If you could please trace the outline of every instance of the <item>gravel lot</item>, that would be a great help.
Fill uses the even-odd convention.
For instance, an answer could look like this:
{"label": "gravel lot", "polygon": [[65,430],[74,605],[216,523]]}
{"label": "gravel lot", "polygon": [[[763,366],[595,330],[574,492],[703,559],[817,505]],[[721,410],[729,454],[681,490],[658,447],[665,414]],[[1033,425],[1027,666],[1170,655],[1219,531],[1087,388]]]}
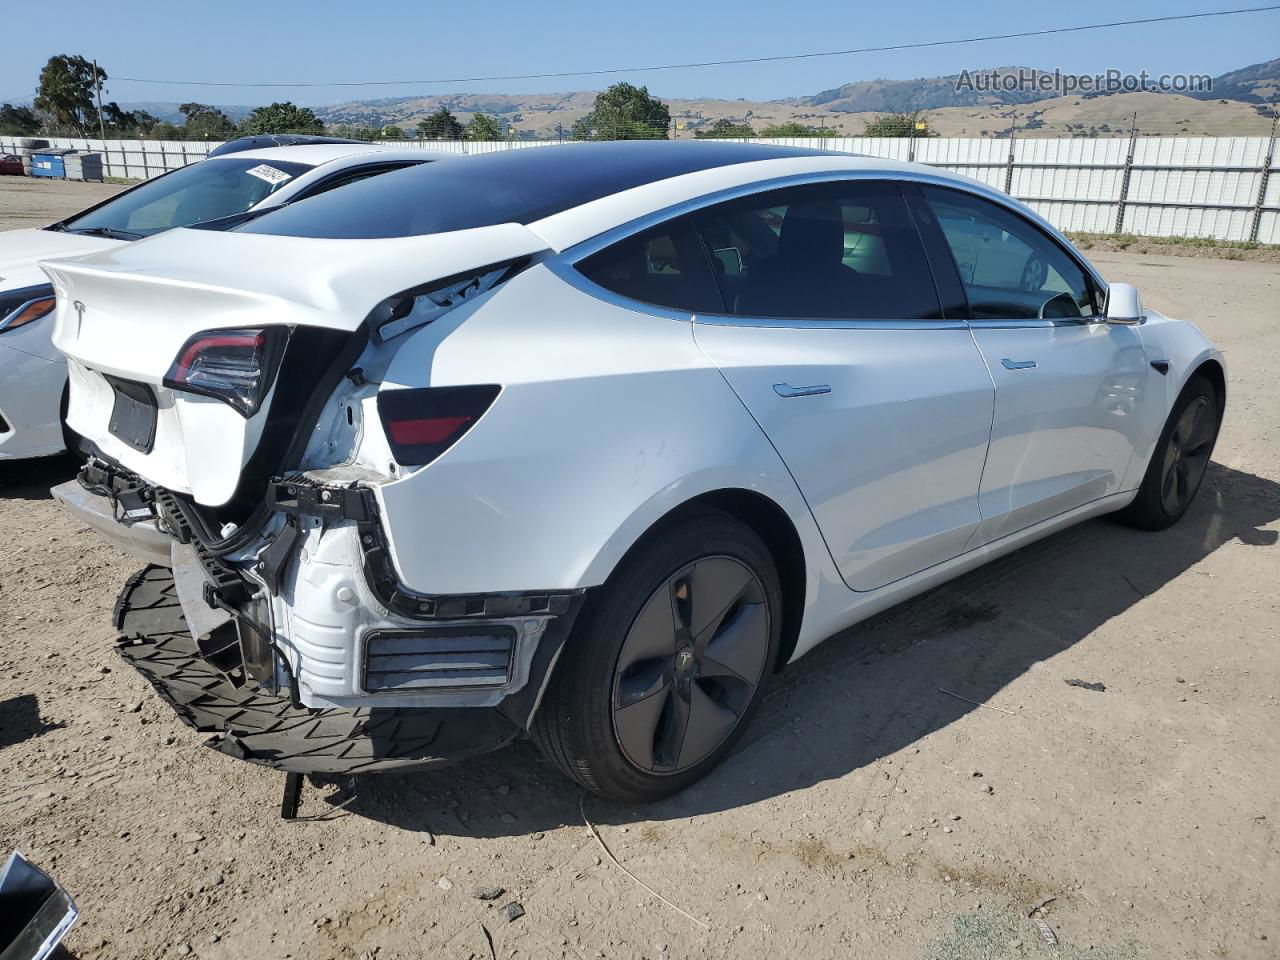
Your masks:
{"label": "gravel lot", "polygon": [[[282,776],[209,751],[112,651],[111,603],[136,563],[99,542],[49,501],[46,489],[74,472],[62,459],[0,471],[0,623],[0,852],[18,846],[74,893],[83,916],[66,944],[74,957],[485,957],[521,957],[878,957],[935,960],[1051,956],[1071,958],[1275,957],[1280,949],[1280,548],[1280,266],[1104,252],[1094,258],[1108,277],[1137,283],[1150,305],[1198,321],[1228,354],[1230,395],[1224,431],[1198,503],[1176,529],[1148,535],[1096,520],[1035,545],[833,639],[777,681],[737,754],[711,779],[668,803],[632,810],[581,797],[525,744],[440,772],[366,779],[336,820],[289,824],[277,819]],[[116,187],[0,178],[0,229],[43,223],[96,200]],[[620,862],[701,923],[655,900],[613,864],[584,826],[583,809]],[[347,794],[341,784],[306,790],[303,813],[321,814]],[[1045,947],[1027,909],[1053,896],[1041,912],[1061,944]],[[507,893],[488,903],[468,895],[477,886],[502,886]],[[527,912],[511,923],[499,911],[512,899]],[[1071,679],[1105,683],[1105,692],[1068,685]]]}

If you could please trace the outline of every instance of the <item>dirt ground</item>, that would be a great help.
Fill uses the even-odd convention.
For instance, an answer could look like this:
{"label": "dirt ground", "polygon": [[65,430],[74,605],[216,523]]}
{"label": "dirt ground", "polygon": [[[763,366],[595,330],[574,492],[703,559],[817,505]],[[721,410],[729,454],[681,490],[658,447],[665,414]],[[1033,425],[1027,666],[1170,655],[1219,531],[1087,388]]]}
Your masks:
{"label": "dirt ground", "polygon": [[[73,892],[83,916],[65,944],[75,958],[192,957],[204,958],[849,957],[961,960],[1030,957],[1095,958],[1274,957],[1280,954],[1280,421],[1280,268],[1273,264],[1101,253],[1094,258],[1108,277],[1135,283],[1155,308],[1196,320],[1223,348],[1230,364],[1228,413],[1214,463],[1190,515],[1168,533],[1142,534],[1100,519],[1052,537],[834,638],[779,677],[738,751],[713,777],[671,801],[638,810],[585,799],[525,744],[442,771],[362,779],[352,804],[327,822],[285,823],[277,817],[283,777],[208,750],[112,651],[111,604],[135,562],[99,542],[48,499],[47,487],[73,474],[62,460],[7,471],[0,508],[0,852],[19,847]],[[12,184],[0,178],[0,228],[44,221],[88,202],[110,187]],[[697,921],[653,898],[615,865],[584,826],[583,810],[620,862]],[[303,813],[324,814],[344,794],[342,785],[307,790]],[[1052,897],[1040,912],[1059,942],[1047,947],[1027,910]],[[506,889],[491,903],[469,895],[479,885]],[[499,911],[514,899],[526,913],[512,922]]]}

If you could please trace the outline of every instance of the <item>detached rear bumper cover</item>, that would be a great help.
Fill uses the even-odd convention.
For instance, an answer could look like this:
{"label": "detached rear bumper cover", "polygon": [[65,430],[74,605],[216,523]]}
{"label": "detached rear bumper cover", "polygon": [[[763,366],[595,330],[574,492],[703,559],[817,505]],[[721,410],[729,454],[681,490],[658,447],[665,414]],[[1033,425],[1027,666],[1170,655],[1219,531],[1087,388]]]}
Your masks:
{"label": "detached rear bumper cover", "polygon": [[117,652],[138,669],[190,727],[212,735],[205,744],[228,755],[282,770],[304,773],[360,773],[428,766],[459,760],[500,748],[522,733],[522,725],[509,718],[502,708],[413,708],[309,709],[295,706],[288,697],[269,694],[252,685],[234,686],[225,675],[202,658],[186,625],[170,569],[151,565],[130,578],[117,603],[116,625],[121,634]]}

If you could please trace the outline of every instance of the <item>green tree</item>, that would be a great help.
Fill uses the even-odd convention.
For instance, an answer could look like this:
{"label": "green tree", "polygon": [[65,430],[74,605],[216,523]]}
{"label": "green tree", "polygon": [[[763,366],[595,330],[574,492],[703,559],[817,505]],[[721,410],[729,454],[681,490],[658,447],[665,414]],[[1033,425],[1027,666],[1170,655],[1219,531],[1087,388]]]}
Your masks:
{"label": "green tree", "polygon": [[717,139],[732,138],[751,138],[757,135],[749,123],[738,123],[726,118],[719,118],[711,126],[702,130],[695,131],[695,138],[713,138]]}
{"label": "green tree", "polygon": [[504,139],[500,121],[495,117],[487,114],[477,113],[471,119],[465,127],[464,136],[466,140],[475,141],[494,141]]}
{"label": "green tree", "polygon": [[448,108],[442,105],[426,118],[418,122],[417,127],[420,138],[429,139],[458,140],[462,138],[464,133],[464,127],[451,112]]}
{"label": "green tree", "polygon": [[0,108],[0,134],[15,136],[29,136],[37,132],[40,126],[40,119],[31,108],[23,106],[14,106],[5,102]]}
{"label": "green tree", "polygon": [[330,130],[334,136],[363,140],[377,140],[381,135],[382,128],[365,125],[340,124]]}
{"label": "green tree", "polygon": [[217,108],[197,102],[190,102],[179,105],[179,109],[185,119],[182,129],[182,136],[187,139],[200,140],[223,140],[232,136],[235,131],[234,125],[228,116]]}
{"label": "green tree", "polygon": [[647,88],[622,82],[613,85],[596,96],[592,111],[573,124],[572,136],[576,140],[669,139],[670,113],[667,105],[649,95]]}
{"label": "green tree", "polygon": [[877,114],[873,120],[865,122],[862,136],[870,137],[899,137],[903,138],[937,136],[937,133],[929,129],[927,120],[920,111]]}
{"label": "green tree", "polygon": [[766,127],[761,130],[759,136],[766,138],[797,137],[833,137],[837,135],[835,131],[816,128],[793,121]]}
{"label": "green tree", "polygon": [[405,131],[399,126],[392,123],[381,128],[378,132],[379,138],[387,140],[400,140],[405,139]]}
{"label": "green tree", "polygon": [[103,106],[102,117],[108,136],[124,137],[129,136],[146,137],[159,121],[156,117],[145,111],[125,111],[114,101]]}
{"label": "green tree", "polygon": [[182,129],[171,123],[162,121],[153,126],[149,132],[148,137],[154,140],[175,140],[182,139],[183,135]]}
{"label": "green tree", "polygon": [[300,134],[320,134],[324,132],[324,125],[310,108],[303,107],[287,102],[274,102],[268,106],[255,108],[244,121],[241,128],[244,135],[293,133]]}
{"label": "green tree", "polygon": [[50,57],[40,74],[37,94],[33,102],[35,109],[49,115],[57,128],[73,129],[82,136],[86,136],[97,125],[98,113],[95,104],[95,76],[99,83],[108,79],[105,70],[97,68],[82,56],[61,54]]}

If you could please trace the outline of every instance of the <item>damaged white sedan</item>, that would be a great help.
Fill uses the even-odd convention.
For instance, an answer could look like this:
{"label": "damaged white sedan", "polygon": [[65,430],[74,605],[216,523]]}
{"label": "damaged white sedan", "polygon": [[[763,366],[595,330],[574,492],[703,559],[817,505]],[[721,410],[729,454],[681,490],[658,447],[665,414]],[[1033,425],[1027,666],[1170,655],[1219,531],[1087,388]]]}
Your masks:
{"label": "damaged white sedan", "polygon": [[733,747],[772,673],[837,630],[1061,527],[1111,511],[1148,530],[1172,525],[1189,507],[1208,464],[1226,400],[1222,356],[1193,326],[1144,309],[1133,287],[1107,283],[1055,230],[1022,206],[980,183],[919,165],[784,147],[717,143],[613,143],[516,150],[387,174],[257,218],[227,233],[187,229],[47,268],[59,295],[55,343],[70,358],[70,426],[96,446],[80,480],[54,492],[108,536],[152,562],[128,583],[117,609],[122,651],[219,750],[293,772],[357,772],[457,760],[529,734],[565,773],[602,795],[637,801],[669,795],[708,773]]}
{"label": "damaged white sedan", "polygon": [[[68,391],[65,361],[50,341],[54,293],[39,265],[40,261],[115,248],[175,228],[199,223],[208,229],[230,226],[250,214],[288,205],[372,176],[428,161],[450,158],[440,151],[394,150],[355,141],[281,147],[246,144],[243,139],[223,145],[232,155],[217,155],[145,181],[75,215],[44,227],[0,232],[0,462],[55,455],[79,445],[64,423]],[[286,137],[246,139],[276,141]]]}

